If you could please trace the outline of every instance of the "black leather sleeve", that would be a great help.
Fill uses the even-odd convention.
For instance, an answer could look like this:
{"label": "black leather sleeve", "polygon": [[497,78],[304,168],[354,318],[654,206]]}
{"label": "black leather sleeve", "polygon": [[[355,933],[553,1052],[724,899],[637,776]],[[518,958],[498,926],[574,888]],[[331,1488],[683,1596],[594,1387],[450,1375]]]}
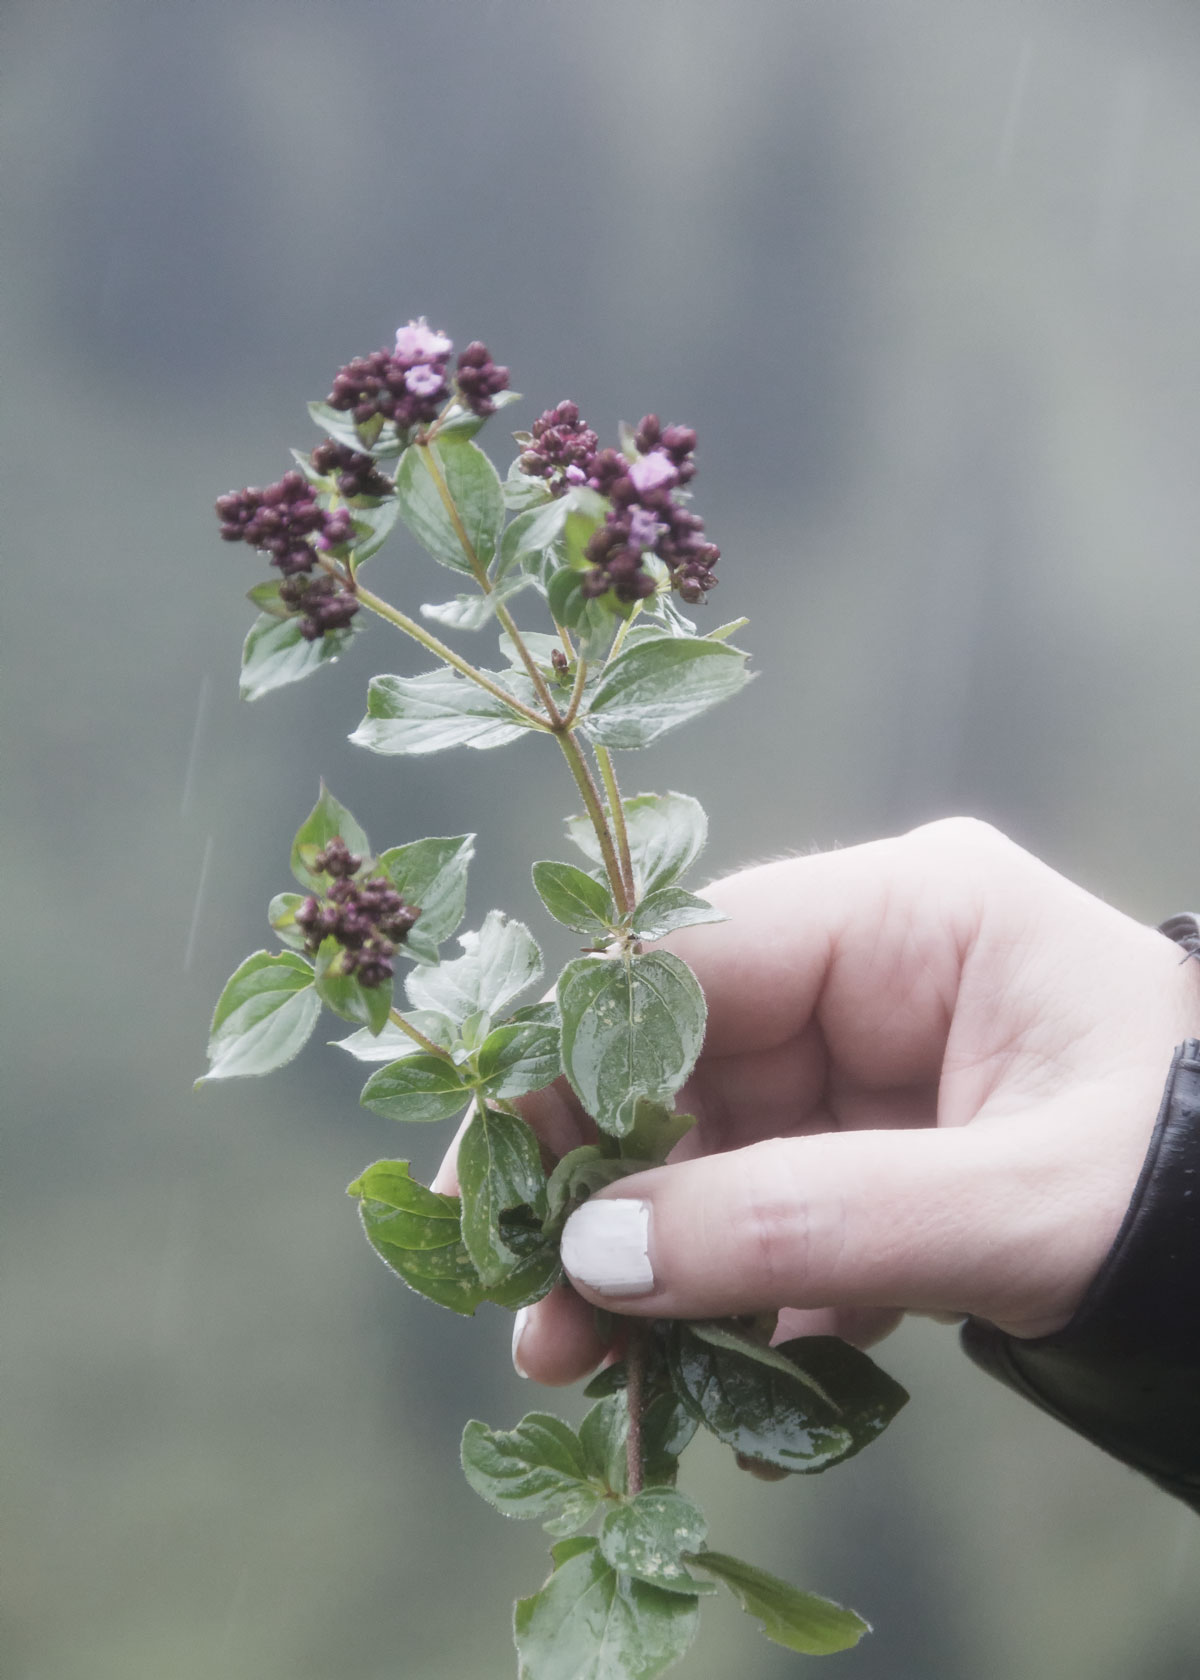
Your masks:
{"label": "black leather sleeve", "polygon": [[1144,1166],[1115,1243],[1071,1322],[1058,1334],[1030,1339],[1011,1338],[984,1321],[969,1319],[961,1332],[964,1349],[977,1364],[1108,1453],[1140,1471],[1200,1513],[1200,1039],[1177,1047]]}

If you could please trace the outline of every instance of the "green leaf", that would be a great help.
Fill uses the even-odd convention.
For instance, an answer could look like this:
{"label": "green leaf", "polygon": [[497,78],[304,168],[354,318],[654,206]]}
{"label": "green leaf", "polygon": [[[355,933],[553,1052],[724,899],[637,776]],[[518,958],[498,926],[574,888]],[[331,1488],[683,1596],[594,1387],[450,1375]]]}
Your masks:
{"label": "green leaf", "polygon": [[500,1215],[501,1239],[512,1256],[510,1268],[499,1282],[486,1287],[486,1299],[511,1311],[532,1304],[545,1296],[562,1275],[557,1244],[546,1239],[536,1218],[524,1210]]}
{"label": "green leaf", "polygon": [[366,1083],[359,1098],[362,1106],[389,1119],[414,1122],[434,1122],[449,1118],[463,1110],[471,1095],[472,1087],[463,1081],[457,1068],[451,1063],[428,1053],[419,1051],[378,1070]]}
{"label": "green leaf", "polygon": [[[707,836],[707,821],[701,804],[689,795],[671,792],[664,794],[641,794],[622,800],[639,898],[671,885],[686,873],[703,849]],[[568,836],[597,867],[603,864],[592,823],[585,815],[567,819]]]}
{"label": "green leaf", "polygon": [[792,1382],[799,1381],[831,1412],[840,1415],[842,1409],[837,1400],[796,1361],[790,1358],[782,1349],[754,1339],[718,1321],[694,1321],[689,1324],[690,1332],[700,1340],[724,1353],[731,1353],[781,1374]]}
{"label": "green leaf", "polygon": [[486,1295],[461,1238],[459,1199],[428,1190],[410,1177],[408,1162],[382,1160],[366,1170],[348,1189],[360,1202],[360,1214],[366,1236],[380,1257],[415,1291],[465,1316],[471,1316]]}
{"label": "green leaf", "polygon": [[597,1542],[592,1536],[578,1536],[562,1539],[549,1548],[554,1568],[558,1569],[572,1557],[595,1549]]}
{"label": "green leaf", "polygon": [[399,515],[399,502],[395,496],[388,496],[365,506],[356,500],[349,506],[355,533],[352,548],[354,566],[360,566],[375,555],[384,545],[395,526]]}
{"label": "green leaf", "polygon": [[684,1656],[694,1637],[698,1621],[698,1599],[652,1587],[634,1578],[620,1578],[594,1545],[571,1550],[539,1592],[516,1603],[513,1632],[518,1650],[520,1680],[652,1680]]}
{"label": "green leaf", "polygon": [[406,982],[409,998],[416,1009],[433,1009],[460,1023],[481,1010],[494,1015],[541,976],[541,956],[538,946],[523,923],[508,920],[501,911],[489,912],[480,930],[458,936],[465,955],[432,968],[412,970]]}
{"label": "green leaf", "polygon": [[640,1099],[635,1106],[633,1126],[620,1143],[622,1158],[636,1158],[639,1163],[647,1166],[664,1162],[674,1147],[696,1124],[696,1116],[689,1114],[678,1114],[669,1106],[646,1099]]}
{"label": "green leaf", "polygon": [[[333,1043],[359,1060],[368,1063],[390,1063],[401,1058],[420,1053],[420,1046],[399,1027],[389,1020],[377,1036],[365,1028]],[[445,1016],[433,1011],[410,1010],[404,1018],[440,1048],[448,1050],[453,1048],[455,1037],[454,1025]]]}
{"label": "green leaf", "polygon": [[521,472],[518,459],[513,460],[502,488],[507,508],[514,510],[524,510],[537,507],[551,500],[552,493],[544,479],[530,477]]}
{"label": "green leaf", "polygon": [[589,598],[584,595],[582,587],[582,575],[570,567],[562,567],[551,574],[547,583],[547,600],[554,621],[568,629],[577,629],[586,611]]}
{"label": "green leaf", "polygon": [[564,1070],[585,1110],[603,1130],[620,1137],[634,1126],[638,1101],[642,1098],[668,1106],[693,1067],[703,1042],[707,1006],[697,981],[684,962],[664,951],[616,959],[578,958],[565,967],[558,984]]}
{"label": "green leaf", "polygon": [[557,498],[519,513],[504,530],[496,565],[496,573],[499,578],[507,578],[515,572],[519,572],[542,583],[558,563],[557,557],[569,508],[565,498]]}
{"label": "green leaf", "polygon": [[589,934],[603,934],[610,929],[616,918],[616,910],[608,887],[574,866],[557,862],[542,861],[532,864],[533,885],[546,908],[555,919],[570,928]]}
{"label": "green leaf", "polygon": [[631,929],[638,938],[644,940],[658,939],[668,933],[688,926],[726,921],[728,917],[704,900],[678,887],[664,887],[650,894],[637,905],[631,920]]}
{"label": "green leaf", "polygon": [[651,1161],[634,1161],[615,1157],[603,1145],[582,1145],[570,1151],[557,1162],[551,1173],[546,1186],[547,1213],[544,1226],[547,1231],[560,1229],[572,1207],[601,1188],[652,1165]]}
{"label": "green leaf", "polygon": [[210,1066],[204,1080],[266,1074],[294,1058],[310,1037],[320,1013],[320,1000],[313,985],[312,965],[290,952],[274,953],[260,951],[250,956],[233,974],[222,991],[214,1013],[208,1047]]}
{"label": "green leaf", "polygon": [[[456,403],[446,419],[440,421],[438,427],[438,437],[474,437],[486,423],[489,416],[476,414],[470,409]],[[522,394],[514,391],[506,390],[496,394],[491,400],[496,411],[513,403],[523,400]]]}
{"label": "green leaf", "polygon": [[579,1436],[590,1476],[613,1493],[623,1494],[627,1485],[627,1465],[626,1446],[629,1419],[624,1393],[615,1393],[596,1402],[588,1411],[579,1428]]}
{"label": "green leaf", "polygon": [[694,1595],[714,1590],[709,1583],[695,1580],[683,1563],[684,1554],[702,1550],[707,1536],[707,1522],[694,1503],[670,1488],[646,1489],[608,1513],[599,1532],[599,1547],[605,1559],[615,1570],[667,1591]]}
{"label": "green leaf", "polygon": [[490,593],[459,594],[451,601],[443,603],[425,603],[420,609],[422,616],[451,629],[472,631],[484,628],[495,616],[498,607],[527,587],[532,580],[519,573],[498,582]]}
{"label": "green leaf", "polygon": [[644,1410],[642,1424],[644,1475],[647,1485],[674,1482],[679,1457],[695,1435],[698,1423],[669,1389],[654,1396]]}
{"label": "green leaf", "polygon": [[323,940],[316,956],[314,978],[317,991],[322,1001],[332,1010],[344,1019],[364,1025],[374,1034],[378,1034],[387,1022],[390,1014],[393,986],[391,976],[375,986],[364,986],[354,974],[345,972],[344,965],[346,954],[336,940],[331,937]]}
{"label": "green leaf", "polygon": [[308,402],[308,411],[315,424],[336,440],[359,452],[371,454],[378,460],[396,456],[401,449],[392,422],[383,425],[377,416],[362,429],[357,426],[348,412],[335,409],[323,402]]}
{"label": "green leaf", "polygon": [[277,577],[258,584],[247,591],[247,599],[264,613],[271,617],[281,621],[294,617],[294,609],[283,602],[280,591],[282,578]]}
{"label": "green leaf", "polygon": [[306,946],[306,936],[295,924],[295,912],[304,903],[304,895],[288,893],[276,895],[272,898],[268,907],[268,920],[273,930],[284,945],[295,951],[304,951]]}
{"label": "green leaf", "polygon": [[501,1214],[527,1206],[539,1213],[544,1204],[545,1179],[537,1139],[526,1121],[480,1103],[458,1145],[457,1168],[462,1196],[462,1234],[465,1245],[485,1285],[498,1285],[511,1273],[519,1258],[507,1241],[501,1227]]}
{"label": "green leaf", "polygon": [[749,623],[749,618],[742,617],[729,621],[706,633],[706,639],[714,641],[726,641],[731,635],[735,634]]}
{"label": "green leaf", "polygon": [[591,1520],[601,1499],[600,1490],[589,1482],[581,1443],[573,1430],[553,1415],[534,1413],[524,1416],[512,1431],[494,1431],[475,1419],[467,1424],[462,1439],[461,1457],[464,1474],[471,1488],[507,1517],[544,1520],[546,1527],[555,1534],[568,1534]]}
{"label": "green leaf", "polygon": [[738,692],[749,679],[742,651],[698,637],[648,640],[620,653],[605,671],[593,695],[583,727],[593,741],[611,748],[640,748],[648,746],[670,730]]}
{"label": "green leaf", "polygon": [[364,860],[364,873],[370,858],[370,845],[365,833],[349,810],[340,804],[322,782],[317,803],[296,834],[291,847],[290,866],[295,877],[308,892],[322,895],[330,885],[329,877],[314,870],[315,860],[334,838],[340,837],[352,853],[362,856]]}
{"label": "green leaf", "polygon": [[489,1033],[479,1050],[476,1064],[485,1091],[495,1099],[510,1100],[548,1085],[561,1074],[560,1028],[556,1017],[553,1021],[531,1020],[506,1022]]}
{"label": "green leaf", "polygon": [[439,945],[457,929],[465,911],[468,867],[474,855],[474,834],[464,836],[428,838],[390,849],[379,856],[378,865],[408,904],[420,907],[421,915],[400,950],[419,962],[437,962]]}
{"label": "green leaf", "polygon": [[740,1454],[790,1472],[816,1473],[857,1453],[882,1431],[907,1398],[905,1391],[861,1352],[834,1338],[801,1338],[769,1350],[754,1346],[720,1326],[706,1326],[707,1339],[693,1326],[674,1325],[668,1337],[669,1368],[677,1394],[695,1418]]}
{"label": "green leaf", "polygon": [[397,473],[396,486],[401,516],[421,545],[438,561],[453,570],[475,575],[455,522],[446,505],[431,467],[437,467],[455,508],[464,533],[480,566],[488,567],[505,521],[505,504],[499,477],[487,456],[466,437],[445,434],[429,445],[413,444],[403,453]]}
{"label": "green leaf", "polygon": [[445,1247],[457,1242],[459,1235],[459,1198],[433,1191],[412,1178],[409,1163],[401,1160],[382,1160],[372,1164],[348,1187],[347,1194],[377,1208],[374,1218],[378,1232],[394,1247],[423,1251]]}
{"label": "green leaf", "polygon": [[270,612],[263,612],[252,624],[243,646],[239,691],[241,699],[253,701],[276,689],[304,679],[323,666],[332,663],[347,650],[355,633],[354,627],[331,630],[313,641],[306,640],[301,633],[301,618],[294,615],[282,620]]}
{"label": "green leaf", "polygon": [[871,1626],[855,1613],[821,1597],[802,1592],[778,1578],[726,1554],[703,1550],[688,1559],[694,1567],[705,1569],[727,1585],[746,1612],[761,1620],[766,1637],[785,1648],[804,1654],[819,1655],[830,1654],[854,1647]]}
{"label": "green leaf", "polygon": [[[535,726],[497,696],[451,669],[442,668],[411,677],[384,674],[371,679],[368,690],[367,714],[349,740],[383,755],[422,755],[461,745],[487,750],[508,743]],[[530,683],[525,691],[517,673],[483,673],[524,702],[533,691]]]}

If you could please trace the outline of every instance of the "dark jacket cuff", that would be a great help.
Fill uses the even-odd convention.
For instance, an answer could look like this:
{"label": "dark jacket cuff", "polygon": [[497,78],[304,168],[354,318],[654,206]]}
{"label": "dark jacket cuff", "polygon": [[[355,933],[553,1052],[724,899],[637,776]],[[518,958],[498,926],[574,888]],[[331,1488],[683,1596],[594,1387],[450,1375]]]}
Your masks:
{"label": "dark jacket cuff", "polygon": [[1008,1336],[982,1320],[969,1319],[961,1332],[964,1349],[977,1364],[1111,1455],[1147,1475],[1165,1490],[1200,1511],[1200,1040],[1190,1039],[1176,1049],[1146,1160],[1120,1231],[1101,1269],[1069,1324],[1053,1335],[1028,1339]]}

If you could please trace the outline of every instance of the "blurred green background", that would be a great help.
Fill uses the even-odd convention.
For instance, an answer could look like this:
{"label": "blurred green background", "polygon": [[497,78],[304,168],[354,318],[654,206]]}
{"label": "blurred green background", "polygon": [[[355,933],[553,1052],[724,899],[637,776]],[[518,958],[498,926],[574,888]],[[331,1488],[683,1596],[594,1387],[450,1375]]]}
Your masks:
{"label": "blurred green background", "polygon": [[[409,1152],[427,1170],[444,1139],[405,1135],[356,1107],[356,1069],[319,1047],[276,1078],[191,1092],[216,991],[246,951],[267,942],[264,902],[287,885],[286,848],[323,775],[382,843],[479,828],[472,917],[498,902],[544,931],[525,861],[553,851],[570,790],[537,745],[392,764],[348,746],[371,671],[420,665],[376,627],[348,662],[249,708],[236,700],[237,654],[258,569],[216,538],[215,495],[278,475],[336,367],[422,312],[461,341],[483,336],[529,398],[515,425],[569,393],[604,432],[650,409],[700,429],[700,508],[725,555],[711,623],[746,612],[761,681],[741,700],[625,771],[627,784],[695,791],[711,809],[713,871],[786,850],[851,843],[957,810],[988,817],[1095,891],[1149,921],[1198,900],[1200,667],[1193,653],[1200,509],[1200,18],[1192,4],[973,0],[446,0],[9,0],[0,23],[6,604],[4,814],[10,955],[4,965],[2,1676],[14,1680],[462,1680],[511,1673],[507,1605],[542,1578],[543,1536],[502,1522],[458,1481],[456,1440],[471,1414],[505,1426],[535,1397],[509,1371],[505,1314],[460,1323],[408,1294],[369,1253],[341,1189],[373,1157]],[[762,1489],[702,1450],[691,1484],[712,1508],[715,1541],[864,1609],[879,1631],[828,1671],[850,1680],[1178,1680],[1197,1674],[1195,1519],[983,1378],[943,1328],[911,1322],[882,1351],[915,1398],[883,1442],[834,1476]],[[718,1604],[682,1675],[777,1680],[805,1668]],[[405,603],[446,597],[446,577],[399,540],[381,564]]]}

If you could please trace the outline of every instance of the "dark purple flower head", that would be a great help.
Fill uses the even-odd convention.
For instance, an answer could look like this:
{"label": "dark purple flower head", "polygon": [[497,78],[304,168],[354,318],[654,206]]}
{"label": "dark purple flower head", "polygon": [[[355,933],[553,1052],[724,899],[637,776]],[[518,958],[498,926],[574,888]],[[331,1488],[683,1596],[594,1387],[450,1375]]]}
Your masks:
{"label": "dark purple flower head", "polygon": [[464,402],[478,416],[485,417],[495,411],[494,397],[509,387],[509,369],[495,364],[486,346],[475,340],[458,357],[456,380],[458,390]]}
{"label": "dark purple flower head", "polygon": [[[655,554],[667,567],[672,585],[688,603],[700,603],[717,581],[713,572],[720,551],[704,539],[702,521],[676,500],[675,493],[694,477],[696,434],[691,428],[674,425],[663,428],[656,415],[647,415],[633,432],[633,459],[616,449],[595,450],[587,467],[586,482],[613,504],[604,523],[592,536],[584,553],[592,564],[581,584],[586,596],[593,598],[611,591],[625,604],[648,597],[657,587],[645,566],[646,555]],[[523,471],[549,477],[553,469],[540,460],[547,454],[535,422],[533,447],[520,459]],[[552,422],[568,407],[577,423],[578,412],[572,403],[542,417],[542,423]],[[565,484],[550,478],[552,488],[566,489]]]}
{"label": "dark purple flower head", "polygon": [[351,853],[340,836],[333,838],[314,861],[314,870],[331,876],[331,884],[324,900],[310,894],[295,913],[295,922],[305,936],[306,948],[314,955],[324,940],[332,937],[342,947],[342,972],[355,976],[364,987],[374,987],[391,978],[396,947],[404,942],[421,913],[420,908],[408,905],[385,877],[375,876],[354,880],[365,860]]}
{"label": "dark purple flower head", "polygon": [[300,632],[305,640],[314,641],[324,636],[328,631],[345,628],[359,610],[359,601],[339,578],[323,573],[315,577],[298,575],[286,578],[279,588],[280,600],[292,613],[301,616]]}
{"label": "dark purple flower head", "polygon": [[337,372],[327,402],[340,412],[349,412],[359,427],[376,418],[392,421],[402,434],[418,425],[431,424],[450,395],[447,367],[454,346],[448,336],[430,327],[423,317],[397,330],[394,350],[381,349],[352,361]]}
{"label": "dark purple flower head", "polygon": [[598,448],[598,437],[580,418],[578,405],[568,400],[545,412],[534,421],[530,431],[531,441],[520,457],[520,470],[527,475],[545,479],[553,494],[563,494],[573,484],[590,482]]}
{"label": "dark purple flower head", "polygon": [[326,548],[347,540],[350,533],[349,516],[344,513],[334,514],[320,507],[316,492],[301,472],[292,469],[279,481],[263,489],[256,486],[222,496],[216,503],[223,541],[241,541],[268,554],[272,563],[286,578],[311,571],[316,561],[313,544]]}
{"label": "dark purple flower head", "polygon": [[327,439],[312,451],[310,458],[314,471],[325,477],[334,477],[339,493],[346,498],[365,497],[381,499],[391,494],[393,486],[379,471],[373,458],[332,439]]}

